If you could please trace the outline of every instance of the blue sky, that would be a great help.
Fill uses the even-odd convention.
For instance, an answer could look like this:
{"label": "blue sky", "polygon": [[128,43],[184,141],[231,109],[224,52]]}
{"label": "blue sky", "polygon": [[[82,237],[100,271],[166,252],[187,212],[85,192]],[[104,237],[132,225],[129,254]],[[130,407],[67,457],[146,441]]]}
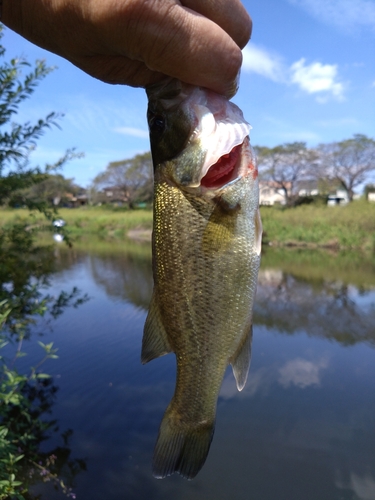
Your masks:
{"label": "blue sky", "polygon": [[[375,0],[247,0],[243,2],[253,19],[253,38],[244,51],[244,58],[239,91],[233,100],[241,107],[246,118],[252,124],[251,141],[253,145],[273,146],[287,142],[304,141],[310,146],[349,138],[356,133],[363,133],[375,139]],[[147,102],[144,90],[104,84],[90,77],[63,59],[39,48],[7,29],[3,39],[6,50],[6,57],[23,56],[31,62],[37,59],[45,59],[48,65],[58,67],[39,86],[31,98],[23,103],[17,118],[18,122],[36,120],[54,110],[65,115],[60,122],[61,128],[46,133],[31,156],[32,164],[42,165],[56,161],[67,148],[74,147],[85,153],[84,158],[70,162],[62,172],[66,177],[74,178],[78,184],[85,186],[112,161],[128,158],[149,149],[146,115]]]}

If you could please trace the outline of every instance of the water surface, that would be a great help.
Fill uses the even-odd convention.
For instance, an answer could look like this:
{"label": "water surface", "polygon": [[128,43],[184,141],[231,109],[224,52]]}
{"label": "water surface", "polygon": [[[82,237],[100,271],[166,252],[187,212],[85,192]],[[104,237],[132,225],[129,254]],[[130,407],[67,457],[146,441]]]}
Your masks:
{"label": "water surface", "polygon": [[[36,331],[44,330],[45,341],[53,341],[58,350],[59,359],[49,361],[45,368],[59,388],[53,410],[61,430],[73,430],[70,442],[71,457],[86,459],[87,471],[76,476],[73,490],[77,499],[108,500],[178,499],[183,500],[285,500],[375,500],[375,261],[351,254],[338,255],[312,251],[268,250],[263,257],[254,316],[253,354],[248,382],[244,390],[238,394],[231,370],[227,371],[219,398],[215,435],[206,464],[194,481],[187,481],[176,475],[163,480],[155,480],[151,474],[152,453],[162,415],[173,393],[175,378],[175,355],[169,355],[142,366],[140,360],[142,331],[152,290],[150,246],[84,242],[70,251],[61,246],[55,248],[57,268],[50,290],[55,293],[77,286],[91,298],[77,309],[69,308],[51,327],[41,324]],[[48,500],[63,497],[47,485],[38,485],[35,490]],[[38,347],[30,341],[28,367],[39,357]],[[48,446],[58,437],[52,436]]]}

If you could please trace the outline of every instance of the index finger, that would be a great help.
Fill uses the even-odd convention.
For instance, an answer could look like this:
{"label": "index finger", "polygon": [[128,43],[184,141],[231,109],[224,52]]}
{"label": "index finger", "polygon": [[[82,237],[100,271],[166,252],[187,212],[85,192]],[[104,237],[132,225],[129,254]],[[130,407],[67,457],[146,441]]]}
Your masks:
{"label": "index finger", "polygon": [[[227,32],[212,20],[197,12],[176,2],[174,5],[169,4],[167,13],[159,6],[148,19],[148,23],[143,24],[142,29],[132,40],[140,57],[149,69],[178,79],[191,84],[209,88],[218,93],[231,97],[235,94],[238,85],[237,77],[242,61],[242,54],[240,48]],[[161,5],[166,9],[169,2]]]}

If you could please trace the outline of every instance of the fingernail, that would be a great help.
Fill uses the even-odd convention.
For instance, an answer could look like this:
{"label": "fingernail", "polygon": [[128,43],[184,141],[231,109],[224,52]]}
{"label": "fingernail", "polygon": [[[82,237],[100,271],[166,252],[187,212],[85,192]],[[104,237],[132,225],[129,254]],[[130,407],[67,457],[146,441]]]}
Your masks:
{"label": "fingernail", "polygon": [[229,87],[227,92],[226,95],[229,99],[233,98],[234,96],[237,92],[239,88],[240,76],[241,70],[239,70],[235,79]]}

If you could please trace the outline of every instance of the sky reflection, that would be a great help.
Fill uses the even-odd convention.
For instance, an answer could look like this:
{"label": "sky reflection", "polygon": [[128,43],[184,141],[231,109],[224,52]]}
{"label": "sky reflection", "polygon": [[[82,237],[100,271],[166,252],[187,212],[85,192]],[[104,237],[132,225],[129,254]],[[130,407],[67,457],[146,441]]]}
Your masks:
{"label": "sky reflection", "polygon": [[[60,388],[53,413],[62,428],[72,428],[72,455],[86,457],[88,470],[78,476],[74,490],[78,498],[94,500],[150,500],[222,500],[276,500],[373,500],[375,496],[375,397],[374,289],[336,280],[308,280],[297,272],[270,266],[262,270],[256,307],[251,367],[247,384],[242,392],[237,391],[232,371],[228,367],[219,397],[215,435],[206,464],[195,480],[188,482],[176,476],[158,482],[151,475],[152,452],[161,418],[173,392],[175,380],[175,361],[173,355],[164,356],[144,366],[140,362],[141,339],[146,314],[145,303],[152,290],[149,258],[146,253],[143,262],[108,248],[107,252],[92,250],[68,256],[60,249],[59,270],[55,275],[52,288],[57,291],[77,285],[92,298],[78,309],[69,310],[55,322],[52,336],[61,357],[45,369],[56,377]],[[36,491],[43,493],[43,500],[56,500],[61,497],[42,484]],[[34,356],[31,348],[29,362]]]}

